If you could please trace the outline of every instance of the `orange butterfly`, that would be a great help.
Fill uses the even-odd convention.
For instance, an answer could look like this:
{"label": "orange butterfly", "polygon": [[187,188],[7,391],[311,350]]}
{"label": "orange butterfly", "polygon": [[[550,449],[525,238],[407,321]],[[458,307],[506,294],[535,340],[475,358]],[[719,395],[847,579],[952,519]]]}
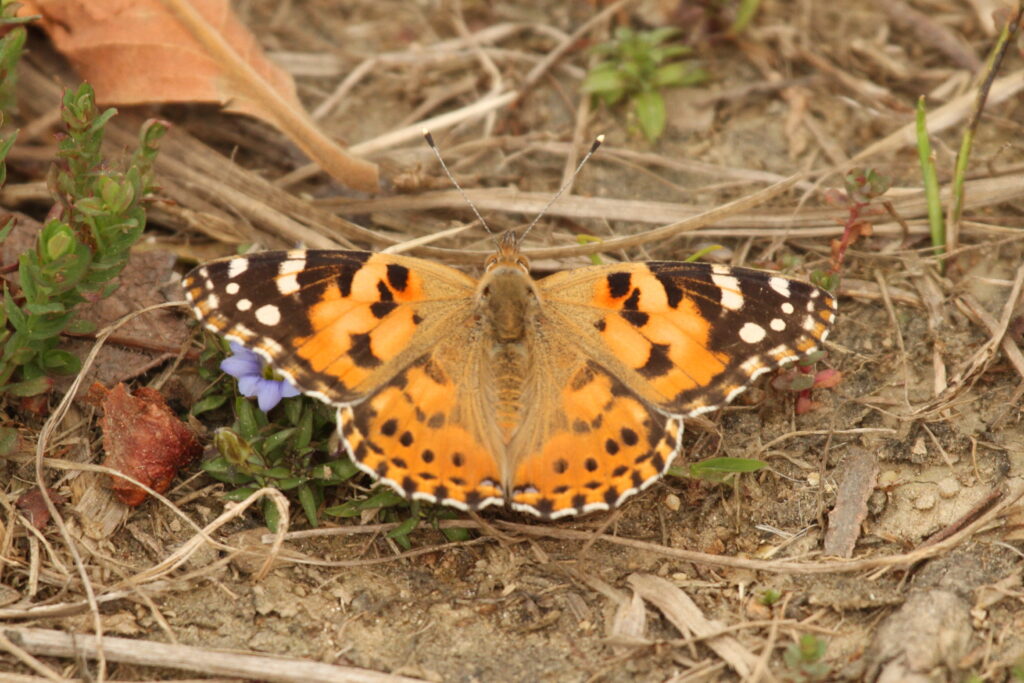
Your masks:
{"label": "orange butterfly", "polygon": [[338,407],[338,427],[348,456],[361,468],[407,497],[475,510],[501,504],[548,519],[615,507],[662,476],[680,450],[684,418],[720,408],[749,386],[757,376],[818,349],[837,316],[835,297],[815,286],[772,273],[700,263],[656,262],[588,266],[533,280],[514,233],[503,234],[479,281],[453,268],[413,257],[353,251],[266,252],[211,262],[195,269],[183,281],[188,300],[204,326],[257,352],[302,392]]}

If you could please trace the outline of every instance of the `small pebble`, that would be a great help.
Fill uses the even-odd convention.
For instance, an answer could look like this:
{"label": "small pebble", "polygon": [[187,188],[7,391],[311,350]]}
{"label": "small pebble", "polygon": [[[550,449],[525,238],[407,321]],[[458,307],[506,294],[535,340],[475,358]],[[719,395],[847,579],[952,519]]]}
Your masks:
{"label": "small pebble", "polygon": [[670,493],[665,496],[664,501],[665,506],[670,510],[674,512],[678,511],[681,507],[681,502],[680,498],[676,495]]}
{"label": "small pebble", "polygon": [[939,481],[937,486],[940,497],[947,499],[956,496],[960,488],[959,482],[953,477],[947,477]]}
{"label": "small pebble", "polygon": [[936,500],[935,495],[930,493],[925,493],[918,497],[914,502],[915,508],[922,511],[931,509],[935,506]]}
{"label": "small pebble", "polygon": [[816,487],[820,484],[820,474],[817,472],[812,472],[807,475],[807,481],[809,485]]}

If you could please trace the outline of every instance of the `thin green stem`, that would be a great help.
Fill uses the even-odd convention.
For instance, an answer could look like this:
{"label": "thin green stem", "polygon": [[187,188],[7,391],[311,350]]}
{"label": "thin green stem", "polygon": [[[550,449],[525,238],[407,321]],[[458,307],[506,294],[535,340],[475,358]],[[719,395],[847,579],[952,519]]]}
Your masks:
{"label": "thin green stem", "polygon": [[916,108],[916,126],[917,144],[924,188],[927,204],[931,239],[934,251],[937,255],[945,253],[946,245],[946,233],[935,162],[927,130],[925,98],[920,96]]}

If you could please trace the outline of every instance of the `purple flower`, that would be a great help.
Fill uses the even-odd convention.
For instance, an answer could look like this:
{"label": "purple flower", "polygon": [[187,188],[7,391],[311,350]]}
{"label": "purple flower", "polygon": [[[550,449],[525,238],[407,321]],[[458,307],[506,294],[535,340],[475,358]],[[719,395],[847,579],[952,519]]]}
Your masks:
{"label": "purple flower", "polygon": [[299,390],[285,380],[275,379],[273,374],[256,353],[232,341],[230,347],[233,355],[226,358],[220,364],[221,370],[237,379],[240,393],[246,397],[256,396],[260,411],[268,412],[278,404],[282,399],[299,395]]}

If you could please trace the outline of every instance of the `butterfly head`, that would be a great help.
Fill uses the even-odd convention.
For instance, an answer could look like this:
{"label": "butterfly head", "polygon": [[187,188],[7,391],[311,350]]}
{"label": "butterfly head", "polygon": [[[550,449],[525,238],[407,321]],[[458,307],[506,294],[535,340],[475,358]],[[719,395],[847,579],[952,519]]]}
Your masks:
{"label": "butterfly head", "polygon": [[535,285],[529,274],[529,263],[526,257],[520,253],[518,241],[514,232],[507,231],[498,239],[498,250],[486,261],[486,272],[480,283],[477,293],[478,311],[491,322],[493,332],[500,342],[513,342],[521,339],[525,333],[527,322],[535,313],[540,303]]}

